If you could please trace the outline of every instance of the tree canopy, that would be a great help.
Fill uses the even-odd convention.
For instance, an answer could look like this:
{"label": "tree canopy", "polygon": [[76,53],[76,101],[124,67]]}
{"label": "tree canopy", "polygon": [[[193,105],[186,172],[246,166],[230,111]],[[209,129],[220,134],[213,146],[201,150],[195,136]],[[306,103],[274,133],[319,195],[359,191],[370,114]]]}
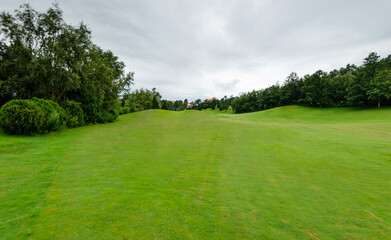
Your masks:
{"label": "tree canopy", "polygon": [[85,114],[87,122],[96,122],[102,112],[109,112],[118,108],[119,94],[127,90],[133,83],[133,72],[126,73],[124,64],[111,51],[102,49],[91,41],[91,32],[85,24],[81,23],[75,26],[66,23],[63,18],[63,13],[58,4],[54,4],[45,12],[39,12],[35,10],[28,4],[24,4],[13,14],[2,12],[0,16],[0,106],[13,99],[28,99],[35,97],[52,100],[59,103],[69,100],[80,102]]}

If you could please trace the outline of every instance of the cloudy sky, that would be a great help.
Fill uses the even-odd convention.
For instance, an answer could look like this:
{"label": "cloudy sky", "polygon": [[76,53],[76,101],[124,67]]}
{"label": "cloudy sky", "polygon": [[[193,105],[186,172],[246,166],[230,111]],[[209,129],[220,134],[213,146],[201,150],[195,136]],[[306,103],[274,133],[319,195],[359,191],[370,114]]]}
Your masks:
{"label": "cloudy sky", "polygon": [[[133,88],[157,88],[166,100],[219,97],[267,87],[277,82],[281,83],[293,70],[302,76],[320,69],[327,71],[344,66],[348,63],[360,64],[369,52],[375,51],[383,57],[391,54],[391,27],[389,19],[391,15],[391,0],[385,0],[269,0],[204,0],[135,0],[131,1],[107,0],[58,0],[67,23],[76,24],[82,21],[92,30],[93,41],[103,48],[111,50],[125,62],[128,71],[134,71],[136,84]],[[53,2],[48,0],[0,0],[0,11],[12,11],[24,3],[30,3],[33,8],[42,11],[47,9]]]}

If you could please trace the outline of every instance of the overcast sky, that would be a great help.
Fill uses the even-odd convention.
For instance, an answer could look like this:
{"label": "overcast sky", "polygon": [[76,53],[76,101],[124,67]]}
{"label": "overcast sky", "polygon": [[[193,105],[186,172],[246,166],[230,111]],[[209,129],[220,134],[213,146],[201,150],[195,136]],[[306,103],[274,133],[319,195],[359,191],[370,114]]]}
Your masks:
{"label": "overcast sky", "polygon": [[[348,63],[360,65],[369,52],[375,51],[384,58],[391,53],[391,0],[385,0],[269,0],[250,1],[244,0],[193,0],[153,0],[122,1],[114,0],[59,0],[60,6],[64,12],[64,17],[67,23],[76,24],[82,21],[92,30],[93,41],[104,49],[111,49],[126,65],[128,71],[134,71],[136,84],[133,88],[149,88],[156,87],[166,100],[187,99],[192,100],[224,96],[267,87],[277,82],[283,83],[284,79],[293,71],[302,76],[320,69],[327,71],[344,66]],[[0,10],[5,11],[12,11],[24,3],[30,3],[33,8],[42,11],[47,9],[53,2],[48,0],[25,1],[15,0],[0,0]]]}

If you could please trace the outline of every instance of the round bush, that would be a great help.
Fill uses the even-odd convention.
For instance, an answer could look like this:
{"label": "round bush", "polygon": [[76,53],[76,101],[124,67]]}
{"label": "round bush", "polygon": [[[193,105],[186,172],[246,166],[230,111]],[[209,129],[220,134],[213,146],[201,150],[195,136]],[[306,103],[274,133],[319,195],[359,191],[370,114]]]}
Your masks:
{"label": "round bush", "polygon": [[41,99],[35,97],[31,99],[31,100],[35,102],[39,105],[40,105],[47,115],[47,130],[50,131],[57,131],[66,127],[67,121],[67,115],[64,109],[57,103],[51,100],[47,100]]}
{"label": "round bush", "polygon": [[12,100],[5,104],[0,110],[0,127],[6,132],[12,134],[19,134],[29,135],[40,134],[59,130],[65,126],[66,120],[66,115],[64,110],[56,103],[50,100],[34,98],[30,100]]}
{"label": "round bush", "polygon": [[73,101],[65,101],[61,104],[64,109],[66,113],[67,117],[67,123],[66,123],[69,128],[72,128],[82,126],[85,124],[84,117],[84,112],[82,108],[81,107],[81,103]]}
{"label": "round bush", "polygon": [[[44,129],[48,131],[48,132],[53,131],[58,131],[62,126],[60,120],[60,114],[52,104],[48,100],[40,99],[35,97],[31,99],[31,100],[41,107],[45,114],[45,118],[46,120],[44,124]],[[55,103],[52,100],[53,104]]]}
{"label": "round bush", "polygon": [[30,100],[12,100],[3,105],[0,111],[0,124],[2,129],[6,132],[10,134],[25,135],[31,135],[45,133],[47,130],[46,126],[47,122],[47,117],[44,110],[41,107],[41,106],[34,101]]}
{"label": "round bush", "polygon": [[59,120],[60,126],[61,128],[65,128],[67,125],[67,119],[68,119],[66,111],[57,103],[51,100],[45,100],[47,101],[51,104],[58,113],[59,115]]}

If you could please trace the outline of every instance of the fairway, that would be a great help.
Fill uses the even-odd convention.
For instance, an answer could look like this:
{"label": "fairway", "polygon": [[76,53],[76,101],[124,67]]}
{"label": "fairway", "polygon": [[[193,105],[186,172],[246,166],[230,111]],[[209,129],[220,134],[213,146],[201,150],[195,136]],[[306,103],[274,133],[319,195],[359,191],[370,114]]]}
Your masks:
{"label": "fairway", "polygon": [[225,114],[214,111],[181,111],[150,110],[120,116],[116,122],[102,125],[91,125],[37,137],[11,136],[0,132],[0,239],[235,239],[391,239],[391,108],[362,110],[353,108],[314,108],[287,106],[260,112],[243,114]]}

